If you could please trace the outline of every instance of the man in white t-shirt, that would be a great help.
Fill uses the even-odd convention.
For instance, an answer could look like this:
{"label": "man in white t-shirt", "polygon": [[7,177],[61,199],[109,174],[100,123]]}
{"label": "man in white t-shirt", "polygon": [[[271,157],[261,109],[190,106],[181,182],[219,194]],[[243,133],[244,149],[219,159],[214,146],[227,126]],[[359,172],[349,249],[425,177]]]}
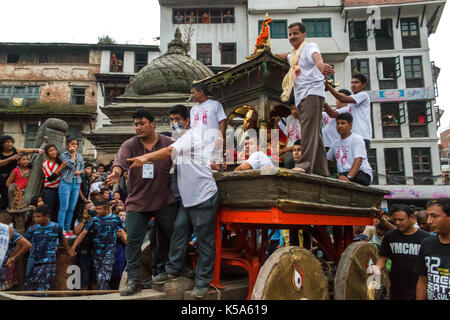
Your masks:
{"label": "man in white t-shirt", "polygon": [[325,84],[326,89],[338,100],[343,103],[350,103],[348,111],[340,110],[332,110],[329,106],[325,106],[325,110],[331,117],[336,118],[339,113],[350,112],[354,119],[352,132],[361,136],[364,140],[367,153],[370,151],[370,140],[372,136],[370,101],[367,91],[363,91],[367,84],[367,78],[361,74],[355,74],[352,76],[351,85],[352,95],[348,96],[342,93],[338,92],[326,81]]}
{"label": "man in white t-shirt", "polygon": [[336,128],[341,137],[341,139],[334,142],[327,154],[328,161],[336,160],[337,167],[339,175],[339,179],[344,181],[353,182],[366,186],[370,185],[372,178],[372,170],[368,161],[364,140],[358,135],[352,132],[352,126],[353,118],[350,113],[342,113],[336,119]]}
{"label": "man in white t-shirt", "polygon": [[226,115],[220,102],[208,98],[208,93],[207,86],[203,83],[199,82],[192,85],[191,88],[191,98],[193,102],[198,102],[199,104],[192,107],[190,111],[191,126],[192,130],[196,131],[202,138],[204,151],[210,158],[213,151],[215,152],[213,157],[211,159],[213,163],[220,163],[223,159],[223,148],[226,126]]}
{"label": "man in white t-shirt", "polygon": [[[323,135],[325,148],[330,148],[334,141],[340,139],[340,136],[336,129],[336,122],[335,118],[329,116],[326,112],[322,112],[322,133]],[[346,112],[350,112],[349,111],[348,103],[343,103],[336,99],[336,111],[341,109]],[[350,96],[351,92],[346,89],[341,89],[337,92]],[[329,106],[326,102],[324,105],[325,109]]]}
{"label": "man in white t-shirt", "polygon": [[[329,176],[328,168],[322,134],[320,129],[325,93],[325,88],[323,84],[324,76],[333,74],[335,70],[329,65],[324,63],[318,47],[315,43],[309,42],[304,45],[297,63],[300,69],[296,74],[293,87],[296,105],[299,111],[299,116],[301,128],[302,156],[299,166],[308,173],[318,174],[324,176]],[[297,50],[306,39],[306,27],[301,23],[297,22],[289,25],[288,30],[289,42]],[[290,55],[276,55],[284,60],[286,58],[290,64]]]}
{"label": "man in white t-shirt", "polygon": [[189,112],[186,106],[176,105],[169,110],[170,120],[178,132],[179,138],[171,146],[127,160],[133,163],[129,168],[139,167],[172,157],[173,161],[177,166],[177,181],[182,203],[178,212],[170,242],[169,261],[165,267],[166,272],[158,274],[153,280],[157,285],[179,277],[186,258],[187,247],[192,228],[198,240],[198,256],[195,273],[195,287],[191,294],[197,298],[203,298],[206,294],[213,276],[215,256],[214,235],[214,223],[219,204],[219,192],[210,167],[209,157],[203,151],[202,137],[194,130],[190,128]]}
{"label": "man in white t-shirt", "polygon": [[260,151],[258,145],[256,136],[247,136],[245,139],[245,154],[250,156],[241,164],[237,167],[236,167],[234,171],[239,171],[253,169],[260,169],[267,166],[274,167],[270,159],[264,152]]}

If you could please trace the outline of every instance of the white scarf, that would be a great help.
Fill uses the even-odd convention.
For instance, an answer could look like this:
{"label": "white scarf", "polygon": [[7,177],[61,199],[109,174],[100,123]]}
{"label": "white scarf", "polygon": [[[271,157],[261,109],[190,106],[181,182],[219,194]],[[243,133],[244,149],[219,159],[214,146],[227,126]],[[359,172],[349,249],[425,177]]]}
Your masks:
{"label": "white scarf", "polygon": [[297,50],[293,47],[290,53],[290,68],[288,72],[285,76],[282,83],[283,92],[280,99],[284,102],[289,102],[291,92],[294,84],[295,77],[297,72],[301,72],[298,62],[302,51],[307,42],[308,41],[304,40]]}

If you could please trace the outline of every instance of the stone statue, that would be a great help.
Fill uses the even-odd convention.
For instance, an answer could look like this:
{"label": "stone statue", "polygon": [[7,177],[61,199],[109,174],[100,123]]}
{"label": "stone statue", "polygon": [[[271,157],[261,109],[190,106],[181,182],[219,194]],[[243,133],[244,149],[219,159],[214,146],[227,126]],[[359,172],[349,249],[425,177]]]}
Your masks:
{"label": "stone statue", "polygon": [[[63,120],[54,118],[49,118],[40,126],[38,132],[37,131],[36,147],[43,149],[49,144],[54,144],[60,152],[65,148],[64,144],[66,132],[69,128],[68,124]],[[34,196],[42,194],[44,181],[44,175],[42,169],[42,165],[47,155],[33,154],[30,160],[30,163],[32,167],[27,186],[24,194],[23,199],[28,205]]]}

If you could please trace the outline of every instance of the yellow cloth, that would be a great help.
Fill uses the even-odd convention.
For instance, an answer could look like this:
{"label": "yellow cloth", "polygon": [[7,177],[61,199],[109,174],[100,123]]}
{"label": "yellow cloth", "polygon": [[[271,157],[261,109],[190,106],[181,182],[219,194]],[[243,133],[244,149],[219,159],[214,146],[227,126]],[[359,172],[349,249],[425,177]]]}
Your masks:
{"label": "yellow cloth", "polygon": [[13,106],[16,107],[21,107],[23,104],[23,100],[25,99],[21,98],[13,98]]}
{"label": "yellow cloth", "polygon": [[289,101],[291,92],[294,84],[294,80],[296,75],[296,72],[300,71],[300,68],[298,64],[299,58],[302,51],[302,50],[307,42],[305,39],[296,51],[294,47],[290,53],[290,66],[291,66],[288,72],[285,76],[282,83],[283,92],[281,96],[281,100],[284,102],[288,102]]}

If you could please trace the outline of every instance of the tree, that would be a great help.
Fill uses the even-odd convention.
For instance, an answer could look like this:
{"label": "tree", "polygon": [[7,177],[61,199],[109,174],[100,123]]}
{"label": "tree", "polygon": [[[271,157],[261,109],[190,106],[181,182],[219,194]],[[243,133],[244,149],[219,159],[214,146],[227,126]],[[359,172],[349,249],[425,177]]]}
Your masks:
{"label": "tree", "polygon": [[193,36],[194,32],[193,24],[191,23],[189,23],[187,27],[184,30],[183,40],[185,47],[186,53],[188,54],[191,48],[191,40]]}
{"label": "tree", "polygon": [[98,36],[98,44],[101,45],[107,45],[116,44],[116,41],[113,39],[108,35]]}

